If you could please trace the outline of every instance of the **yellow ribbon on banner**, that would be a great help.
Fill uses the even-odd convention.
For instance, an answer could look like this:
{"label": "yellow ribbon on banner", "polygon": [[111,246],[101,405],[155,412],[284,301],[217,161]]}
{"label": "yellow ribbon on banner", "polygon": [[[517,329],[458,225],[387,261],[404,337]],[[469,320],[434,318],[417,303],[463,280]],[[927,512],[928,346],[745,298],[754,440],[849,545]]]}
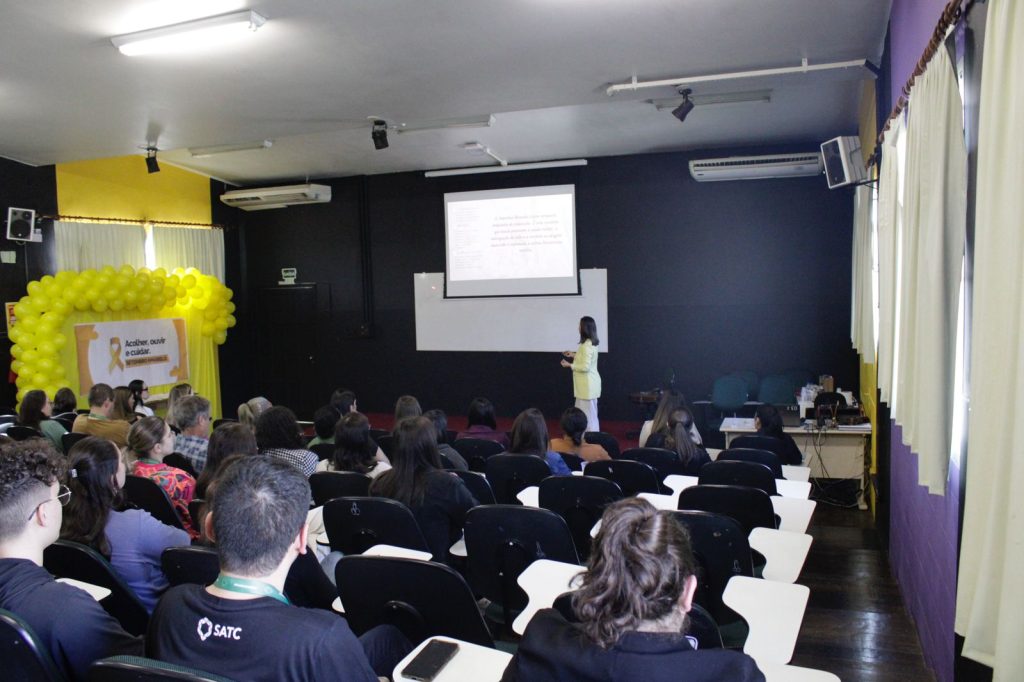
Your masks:
{"label": "yellow ribbon on banner", "polygon": [[110,349],[111,361],[108,367],[108,372],[112,372],[115,367],[119,367],[123,372],[125,366],[120,357],[122,348],[119,337],[111,337],[110,342]]}

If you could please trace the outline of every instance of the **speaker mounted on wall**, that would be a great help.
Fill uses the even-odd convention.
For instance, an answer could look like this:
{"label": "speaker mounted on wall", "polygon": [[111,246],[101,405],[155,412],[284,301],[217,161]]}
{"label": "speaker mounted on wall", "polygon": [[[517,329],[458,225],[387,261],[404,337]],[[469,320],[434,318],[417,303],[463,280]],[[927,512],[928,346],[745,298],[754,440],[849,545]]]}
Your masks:
{"label": "speaker mounted on wall", "polygon": [[29,242],[42,242],[42,231],[36,222],[34,210],[14,207],[9,207],[7,217],[7,239],[14,241]]}

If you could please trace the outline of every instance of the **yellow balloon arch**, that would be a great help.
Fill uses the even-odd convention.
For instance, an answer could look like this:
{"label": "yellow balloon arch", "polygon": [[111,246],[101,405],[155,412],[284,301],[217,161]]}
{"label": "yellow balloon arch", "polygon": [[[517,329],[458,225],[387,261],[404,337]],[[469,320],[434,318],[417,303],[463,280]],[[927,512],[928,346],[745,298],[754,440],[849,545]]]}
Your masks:
{"label": "yellow balloon arch", "polygon": [[111,266],[79,272],[61,271],[54,276],[48,275],[27,284],[27,293],[14,307],[15,322],[10,334],[11,341],[12,371],[17,374],[18,402],[28,390],[42,389],[52,399],[58,389],[68,383],[67,372],[60,358],[60,352],[69,340],[60,330],[69,317],[78,313],[134,313],[139,316],[172,317],[191,311],[194,320],[201,313],[200,334],[219,344],[225,343],[228,329],[235,326],[233,292],[213,276],[204,274],[194,268],[177,268],[169,273],[163,268],[153,270],[123,265],[119,270]]}

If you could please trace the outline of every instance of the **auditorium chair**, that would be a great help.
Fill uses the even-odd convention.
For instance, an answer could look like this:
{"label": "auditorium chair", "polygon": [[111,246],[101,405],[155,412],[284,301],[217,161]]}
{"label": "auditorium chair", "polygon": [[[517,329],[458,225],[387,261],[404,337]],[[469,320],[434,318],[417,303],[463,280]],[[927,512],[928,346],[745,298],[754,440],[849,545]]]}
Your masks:
{"label": "auditorium chair", "polygon": [[467,462],[471,471],[484,472],[486,460],[492,456],[503,453],[505,449],[501,444],[491,440],[476,438],[460,438],[450,444]]}
{"label": "auditorium chair", "polygon": [[397,501],[385,498],[352,496],[334,498],[323,506],[323,521],[332,551],[341,551],[344,555],[360,554],[374,545],[385,544],[428,552],[430,551],[417,523],[409,508]]}
{"label": "auditorium chair", "polygon": [[564,519],[569,529],[575,546],[581,559],[585,561],[589,557],[591,541],[590,531],[601,517],[606,506],[622,498],[623,494],[618,485],[604,477],[586,476],[549,476],[540,482],[538,497],[540,507],[554,512]]}
{"label": "auditorium chair", "polygon": [[37,680],[45,682],[63,682],[64,678],[51,657],[47,648],[38,638],[30,626],[14,613],[0,609],[0,657],[7,672],[5,678],[15,680]]}
{"label": "auditorium chair", "polygon": [[468,579],[475,593],[501,605],[506,626],[512,625],[512,611],[521,609],[527,604],[527,596],[517,584],[517,577],[536,559],[549,559],[566,563],[579,564],[579,559],[570,531],[564,519],[552,511],[522,506],[498,504],[473,508],[467,513],[464,526],[464,535],[468,558]]}
{"label": "auditorium chair", "polygon": [[16,441],[21,441],[33,438],[44,438],[43,434],[39,431],[30,427],[18,425],[12,425],[5,432],[7,436]]}
{"label": "auditorium chair", "polygon": [[485,469],[487,479],[493,491],[497,503],[514,505],[520,503],[515,496],[524,488],[537,485],[545,478],[551,475],[550,469],[544,459],[533,455],[504,453],[492,456],[486,460]]}
{"label": "auditorium chair", "polygon": [[588,431],[584,433],[583,438],[585,442],[599,445],[604,448],[611,458],[615,459],[620,456],[620,448],[617,439],[609,433],[598,431]]}
{"label": "auditorium chair", "polygon": [[335,445],[328,443],[319,443],[308,447],[308,449],[316,455],[320,461],[326,460],[331,458],[335,449]]}
{"label": "auditorium chair", "polygon": [[155,518],[165,524],[177,528],[184,529],[184,525],[166,492],[160,485],[150,478],[128,475],[125,479],[124,492],[129,502],[135,507],[147,511]]}
{"label": "auditorium chair", "polygon": [[133,656],[114,656],[96,661],[89,669],[88,682],[233,682],[227,678],[189,667],[172,664],[148,658]]}
{"label": "auditorium chair", "polygon": [[560,456],[570,471],[582,471],[584,467],[584,460],[576,454],[559,452],[557,454]]}
{"label": "auditorium chair", "polygon": [[161,553],[161,569],[171,586],[183,584],[193,584],[210,585],[215,581],[219,573],[219,559],[215,549],[211,547],[196,546],[169,547]]}
{"label": "auditorium chair", "polygon": [[715,461],[732,460],[739,460],[756,462],[768,466],[772,471],[774,478],[784,478],[781,464],[784,445],[782,440],[766,436],[739,436],[732,439],[729,448],[722,451]]}
{"label": "auditorium chair", "polygon": [[310,476],[309,480],[314,506],[322,506],[328,501],[337,497],[367,497],[370,484],[372,479],[365,474],[345,471],[347,472],[316,472]]}
{"label": "auditorium chair", "polygon": [[393,451],[394,443],[394,436],[391,434],[386,434],[374,439],[376,442],[380,450],[390,459]]}
{"label": "auditorium chair", "polygon": [[770,468],[756,462],[736,460],[720,460],[705,464],[700,470],[698,478],[698,485],[708,485],[744,486],[761,490],[771,497],[778,494],[774,477]]}
{"label": "auditorium chair", "polygon": [[174,452],[163,457],[162,462],[167,465],[180,469],[194,478],[198,479],[198,472],[196,472],[192,462],[181,453]]}
{"label": "auditorium chair", "polygon": [[69,453],[74,444],[88,436],[88,434],[82,433],[69,432],[62,435],[61,440],[62,445],[65,455]]}
{"label": "auditorium chair", "polygon": [[[678,453],[670,449],[647,447],[640,447],[624,450],[621,455],[621,459],[641,462],[653,468],[657,475],[659,482],[663,484],[666,477],[670,475],[688,475],[685,465],[681,462]],[[666,494],[670,491],[663,485],[661,493]]]}
{"label": "auditorium chair", "polygon": [[495,497],[489,482],[483,474],[471,471],[453,470],[452,472],[462,480],[470,492],[480,505],[489,505],[496,504]]}
{"label": "auditorium chair", "polygon": [[53,575],[60,578],[70,578],[111,590],[111,594],[99,602],[108,613],[120,622],[123,628],[132,635],[145,634],[149,619],[148,611],[129,586],[114,570],[108,561],[94,549],[81,544],[65,540],[58,540],[44,549],[42,566]]}
{"label": "auditorium chair", "polygon": [[707,484],[689,487],[682,490],[678,500],[678,510],[703,511],[726,515],[738,521],[746,537],[756,527],[777,528],[778,521],[774,511],[771,497],[762,490],[741,486]]}
{"label": "auditorium chair", "polygon": [[345,556],[339,560],[335,568],[337,591],[345,610],[345,617],[354,632],[359,635],[376,626],[388,624],[397,627],[415,645],[432,636],[441,635],[492,648],[494,643],[473,594],[463,577],[446,565],[430,561],[378,556]]}
{"label": "auditorium chair", "polygon": [[586,467],[586,475],[591,476],[597,476],[615,482],[627,497],[634,496],[641,492],[661,493],[662,489],[658,476],[653,468],[646,464],[640,462],[620,459],[621,460],[591,462]]}

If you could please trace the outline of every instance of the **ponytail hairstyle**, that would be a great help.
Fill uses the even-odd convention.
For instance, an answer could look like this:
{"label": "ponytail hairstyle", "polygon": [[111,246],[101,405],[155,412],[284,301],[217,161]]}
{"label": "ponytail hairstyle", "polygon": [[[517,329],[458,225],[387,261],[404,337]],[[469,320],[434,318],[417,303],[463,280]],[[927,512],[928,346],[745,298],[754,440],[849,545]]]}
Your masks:
{"label": "ponytail hairstyle", "polygon": [[155,447],[162,442],[168,426],[163,419],[157,416],[149,416],[141,419],[132,424],[128,434],[127,443],[128,449],[139,458],[147,458]]}
{"label": "ponytail hairstyle", "polygon": [[668,422],[669,433],[665,441],[667,448],[675,450],[683,464],[687,465],[700,453],[700,447],[692,440],[691,429],[693,425],[693,416],[686,407],[678,407],[670,414]]}
{"label": "ponytail hairstyle", "polygon": [[586,414],[578,408],[573,406],[565,410],[561,417],[560,425],[565,435],[570,438],[574,445],[578,447],[583,444],[583,435],[588,424]]}
{"label": "ponytail hairstyle", "polygon": [[109,559],[111,555],[111,547],[105,529],[111,510],[120,508],[123,504],[123,493],[117,482],[117,475],[121,453],[118,447],[108,439],[91,436],[78,441],[68,453],[69,461],[68,487],[72,492],[63,516],[60,537],[89,546]]}
{"label": "ponytail hairstyle", "polygon": [[[573,594],[572,605],[586,636],[602,648],[612,648],[623,634],[638,630],[642,624],[661,621],[680,609],[679,602],[688,578],[695,574],[696,564],[692,551],[688,532],[675,520],[670,511],[659,511],[643,498],[626,498],[607,507],[603,515],[601,528],[594,542],[587,573],[583,574],[581,588]],[[680,632],[685,629],[687,619],[683,616]]]}
{"label": "ponytail hairstyle", "polygon": [[599,346],[599,341],[595,319],[589,316],[583,316],[580,321],[580,344],[584,343],[585,341],[590,340],[593,346]]}
{"label": "ponytail hairstyle", "polygon": [[271,401],[261,396],[253,398],[239,406],[237,411],[238,417],[240,422],[247,425],[255,431],[257,421],[262,414],[272,407]]}
{"label": "ponytail hairstyle", "polygon": [[663,393],[652,421],[651,434],[668,432],[668,423],[671,413],[680,407],[684,407],[686,403],[684,395],[680,392],[673,389]]}

